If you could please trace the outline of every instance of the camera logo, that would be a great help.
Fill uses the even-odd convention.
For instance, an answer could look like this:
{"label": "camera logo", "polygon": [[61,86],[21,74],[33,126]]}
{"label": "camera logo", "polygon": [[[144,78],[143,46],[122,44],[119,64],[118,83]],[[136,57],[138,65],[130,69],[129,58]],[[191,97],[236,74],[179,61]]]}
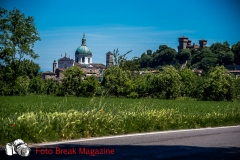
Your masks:
{"label": "camera logo", "polygon": [[31,150],[23,140],[19,139],[15,140],[14,142],[8,143],[6,145],[6,150],[5,148],[6,153],[8,156],[12,156],[14,154],[19,154],[21,156],[26,157],[30,155],[30,150]]}

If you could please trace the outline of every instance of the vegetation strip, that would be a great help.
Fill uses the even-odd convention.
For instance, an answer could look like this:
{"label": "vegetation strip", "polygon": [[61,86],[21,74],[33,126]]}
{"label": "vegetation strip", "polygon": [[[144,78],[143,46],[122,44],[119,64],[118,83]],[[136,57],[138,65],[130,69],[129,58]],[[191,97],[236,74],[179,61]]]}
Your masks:
{"label": "vegetation strip", "polygon": [[0,115],[1,119],[0,124],[0,133],[0,144],[4,144],[14,139],[21,138],[30,143],[34,143],[65,140],[104,136],[146,132],[179,129],[184,129],[210,127],[232,125],[240,125],[240,106],[238,101],[232,102],[197,101],[192,99],[182,100],[175,100],[143,99],[109,98],[98,97],[90,98],[69,97],[35,96],[14,96],[10,97],[0,96]]}

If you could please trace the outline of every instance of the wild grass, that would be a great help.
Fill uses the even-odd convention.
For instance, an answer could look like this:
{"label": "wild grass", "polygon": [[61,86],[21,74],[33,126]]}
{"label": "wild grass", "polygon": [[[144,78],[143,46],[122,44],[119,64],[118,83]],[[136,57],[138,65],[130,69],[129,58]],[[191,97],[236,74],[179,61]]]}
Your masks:
{"label": "wild grass", "polygon": [[76,139],[86,137],[91,137],[123,134],[156,131],[179,129],[222,126],[229,125],[240,125],[240,102],[224,102],[198,101],[190,99],[169,100],[149,99],[104,98],[102,97],[89,98],[69,97],[39,96],[32,95],[30,96],[12,96],[14,97],[0,96],[0,144],[5,144],[14,140],[20,138],[29,143],[66,140],[71,139]]}

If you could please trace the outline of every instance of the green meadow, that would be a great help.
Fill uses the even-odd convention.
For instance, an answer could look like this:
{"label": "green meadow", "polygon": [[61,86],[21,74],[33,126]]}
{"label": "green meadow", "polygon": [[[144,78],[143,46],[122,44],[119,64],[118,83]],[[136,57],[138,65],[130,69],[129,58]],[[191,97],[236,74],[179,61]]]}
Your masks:
{"label": "green meadow", "polygon": [[224,126],[231,125],[240,125],[240,105],[239,101],[229,102],[199,101],[187,98],[180,98],[176,100],[167,100],[148,98],[140,99],[118,98],[113,98],[97,97],[91,98],[69,97],[60,97],[41,95],[32,95],[28,96],[0,96],[0,144],[3,145],[16,139],[20,138],[29,143],[33,143],[74,139],[103,136],[156,131],[183,129]]}

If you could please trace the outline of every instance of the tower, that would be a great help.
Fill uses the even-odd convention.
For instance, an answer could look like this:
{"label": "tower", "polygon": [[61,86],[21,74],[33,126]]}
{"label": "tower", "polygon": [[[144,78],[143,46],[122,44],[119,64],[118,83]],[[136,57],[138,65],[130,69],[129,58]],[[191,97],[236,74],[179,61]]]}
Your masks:
{"label": "tower", "polygon": [[112,66],[113,64],[113,54],[109,51],[110,52],[106,53],[106,68],[108,68]]}
{"label": "tower", "polygon": [[147,50],[147,55],[152,55],[152,50],[148,49],[150,50]]}
{"label": "tower", "polygon": [[57,65],[56,60],[54,60],[53,65],[53,72],[55,73],[57,67],[55,66]]}
{"label": "tower", "polygon": [[183,37],[179,37],[178,40],[179,41],[178,52],[183,49],[186,49],[187,45],[188,42],[189,44],[189,41],[187,37],[181,36]]}
{"label": "tower", "polygon": [[203,40],[199,40],[199,42],[200,48],[204,48],[206,46],[207,42],[207,40],[201,39]]}

